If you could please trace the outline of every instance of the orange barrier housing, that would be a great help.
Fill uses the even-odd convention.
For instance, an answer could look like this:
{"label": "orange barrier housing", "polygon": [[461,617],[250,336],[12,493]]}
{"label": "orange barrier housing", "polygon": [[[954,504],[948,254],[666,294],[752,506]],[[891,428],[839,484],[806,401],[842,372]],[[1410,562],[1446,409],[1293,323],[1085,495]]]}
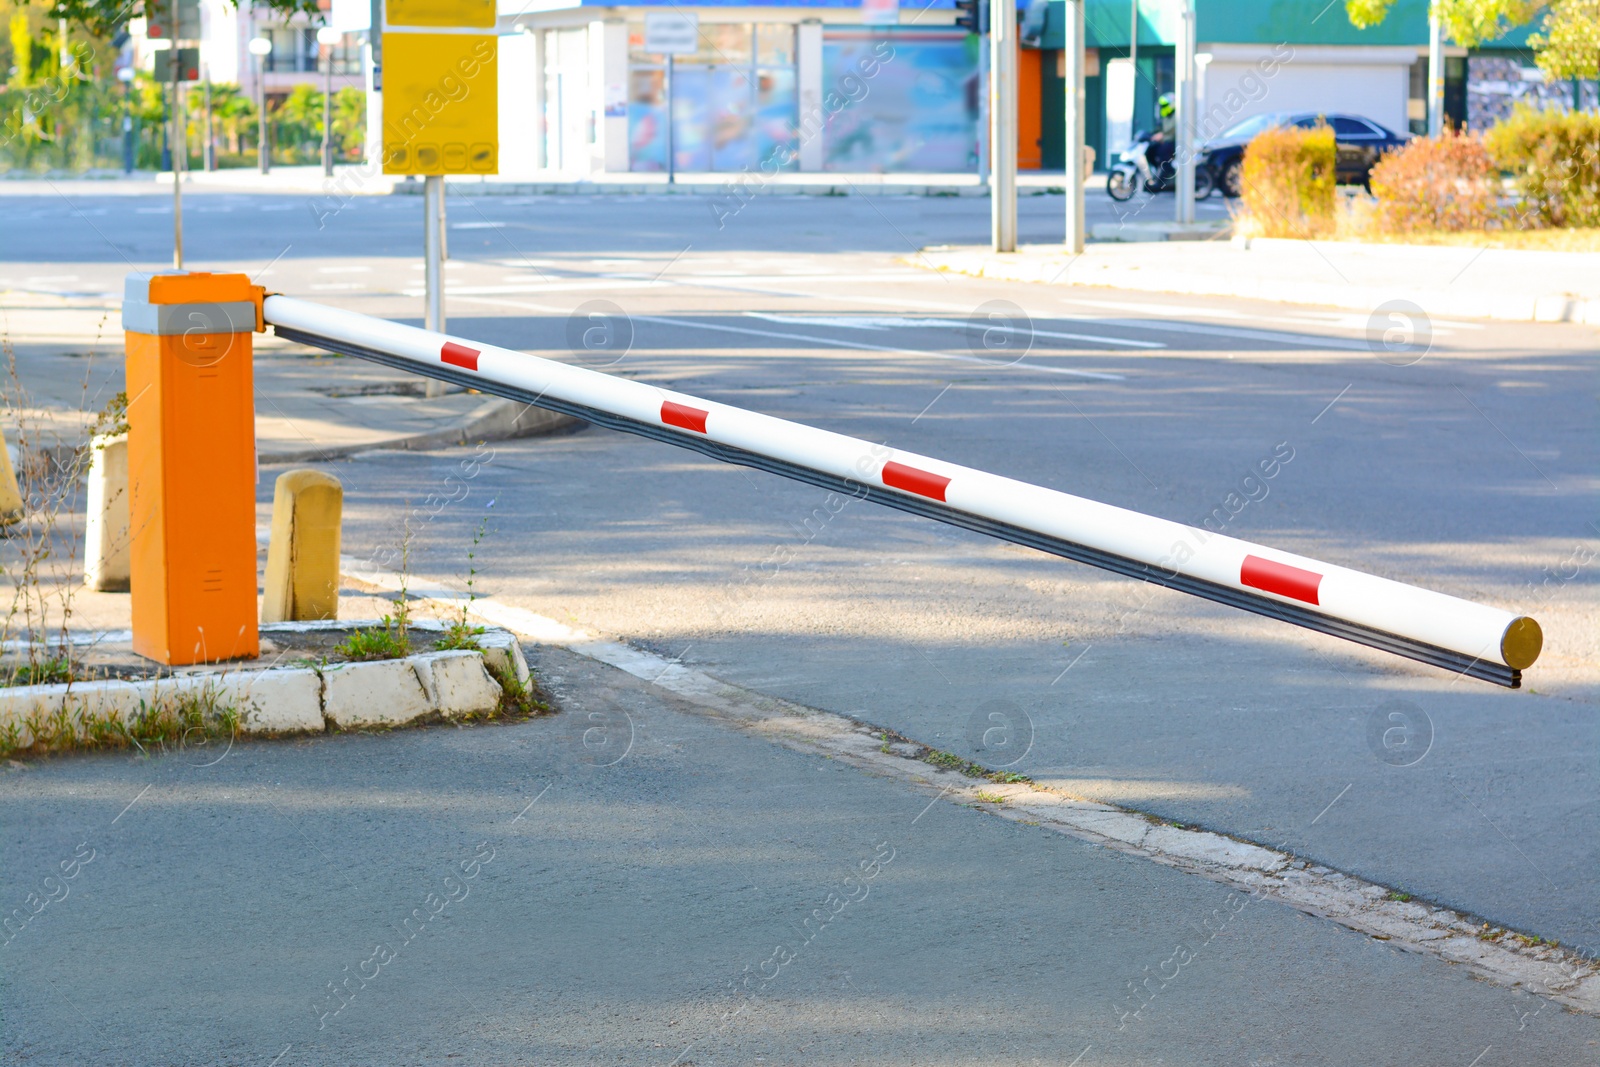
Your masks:
{"label": "orange barrier housing", "polygon": [[140,654],[170,666],[258,656],[255,434],[251,334],[260,327],[263,290],[241,274],[169,273],[129,275],[123,307],[129,435],[130,547],[133,647]]}

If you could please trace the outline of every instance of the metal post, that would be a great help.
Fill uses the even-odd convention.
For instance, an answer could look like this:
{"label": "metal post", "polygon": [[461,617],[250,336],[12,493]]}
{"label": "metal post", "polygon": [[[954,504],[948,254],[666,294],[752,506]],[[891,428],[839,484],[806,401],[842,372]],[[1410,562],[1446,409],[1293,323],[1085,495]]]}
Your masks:
{"label": "metal post", "polygon": [[170,139],[173,175],[174,213],[174,245],[173,266],[180,271],[183,267],[183,246],[181,176],[187,153],[187,132],[182,111],[179,84],[181,70],[179,40],[180,30],[178,0],[172,0],[170,7],[171,15],[170,55],[172,131]]}
{"label": "metal post", "polygon": [[666,68],[664,84],[665,106],[665,118],[667,133],[667,158],[668,184],[675,184],[675,141],[673,107],[673,91],[674,57],[673,53],[668,53],[666,60]]}
{"label": "metal post", "polygon": [[127,175],[131,176],[135,166],[135,134],[132,113],[132,81],[131,77],[125,82],[124,105],[124,114],[122,122],[124,170]]}
{"label": "metal post", "polygon": [[1196,70],[1196,14],[1193,0],[1184,0],[1177,53],[1177,140],[1174,161],[1176,168],[1176,194],[1175,221],[1179,224],[1192,224],[1195,220],[1195,192]]}
{"label": "metal post", "polygon": [[1427,110],[1428,136],[1439,137],[1443,129],[1444,117],[1445,67],[1443,52],[1443,25],[1436,8],[1430,8],[1428,75],[1428,101]]}
{"label": "metal post", "polygon": [[257,55],[258,148],[258,162],[259,172],[264,175],[270,173],[270,149],[268,141],[268,129],[266,112],[265,73],[266,55]]}
{"label": "metal post", "polygon": [[[445,332],[443,293],[442,253],[444,180],[442,175],[427,175],[424,179],[424,203],[425,225],[424,245],[425,259],[425,317],[426,329],[436,332]],[[425,397],[443,396],[444,384],[430,379],[425,388]]]}
{"label": "metal post", "polygon": [[333,88],[332,69],[334,56],[333,45],[324,45],[325,82],[322,149],[324,175],[331,178],[333,174],[333,160],[331,134],[331,104]]}
{"label": "metal post", "polygon": [[1133,69],[1135,82],[1137,85],[1138,71],[1137,65],[1138,55],[1138,31],[1140,4],[1140,0],[1131,0],[1130,29],[1130,63]]}
{"label": "metal post", "polygon": [[993,189],[993,155],[989,138],[991,106],[989,90],[991,66],[991,52],[985,39],[980,41],[978,60],[980,84],[986,89],[979,96],[979,108],[977,142],[978,172],[981,188]]}
{"label": "metal post", "polygon": [[1017,237],[1016,193],[1017,137],[1017,28],[1015,0],[991,0],[991,63],[990,86],[991,112],[991,146],[993,181],[991,189],[992,249],[999,253],[1015,253]]}
{"label": "metal post", "polygon": [[204,75],[204,130],[205,142],[203,150],[203,167],[208,172],[216,170],[214,128],[213,124],[212,87],[209,78],[209,70],[207,65]]}
{"label": "metal post", "polygon": [[1065,0],[1065,34],[1063,44],[1065,64],[1065,188],[1066,194],[1065,249],[1070,254],[1083,253],[1085,238],[1085,178],[1084,171],[1085,105],[1084,0]]}

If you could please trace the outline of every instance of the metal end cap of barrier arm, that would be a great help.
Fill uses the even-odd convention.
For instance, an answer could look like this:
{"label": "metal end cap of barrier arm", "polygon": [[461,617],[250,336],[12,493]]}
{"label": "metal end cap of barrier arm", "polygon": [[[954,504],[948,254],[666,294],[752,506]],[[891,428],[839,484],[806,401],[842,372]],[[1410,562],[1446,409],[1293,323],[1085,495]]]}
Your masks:
{"label": "metal end cap of barrier arm", "polygon": [[1541,626],[1531,617],[1519,616],[1509,623],[1501,639],[1501,655],[1507,665],[1517,670],[1522,670],[1532,666],[1542,650],[1543,636]]}

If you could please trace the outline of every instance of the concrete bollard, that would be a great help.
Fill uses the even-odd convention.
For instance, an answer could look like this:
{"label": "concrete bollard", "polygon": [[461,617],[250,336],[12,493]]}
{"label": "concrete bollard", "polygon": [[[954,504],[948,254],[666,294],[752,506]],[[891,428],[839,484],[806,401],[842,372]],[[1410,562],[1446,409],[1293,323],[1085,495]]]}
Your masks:
{"label": "concrete bollard", "polygon": [[0,431],[0,525],[11,525],[21,520],[25,514],[25,507],[18,485],[12,460],[2,431]]}
{"label": "concrete bollard", "polygon": [[302,621],[337,618],[342,497],[342,485],[335,476],[311,469],[296,469],[280,475],[276,482],[262,609],[262,622]]}
{"label": "concrete bollard", "polygon": [[87,586],[98,591],[126,592],[130,587],[131,563],[129,524],[129,470],[126,434],[96,436],[92,438],[88,485],[84,581]]}

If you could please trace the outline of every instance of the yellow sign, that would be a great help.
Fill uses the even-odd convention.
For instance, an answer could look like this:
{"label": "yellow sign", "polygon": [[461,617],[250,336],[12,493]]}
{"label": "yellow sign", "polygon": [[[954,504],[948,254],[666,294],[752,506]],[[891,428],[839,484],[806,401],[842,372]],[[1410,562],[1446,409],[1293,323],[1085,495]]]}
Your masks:
{"label": "yellow sign", "polygon": [[386,0],[386,26],[493,28],[496,24],[496,0]]}
{"label": "yellow sign", "polygon": [[[497,36],[480,34],[386,32],[383,36],[383,173],[416,175],[489,174],[498,173],[498,113]],[[392,10],[399,0],[390,0]]]}

